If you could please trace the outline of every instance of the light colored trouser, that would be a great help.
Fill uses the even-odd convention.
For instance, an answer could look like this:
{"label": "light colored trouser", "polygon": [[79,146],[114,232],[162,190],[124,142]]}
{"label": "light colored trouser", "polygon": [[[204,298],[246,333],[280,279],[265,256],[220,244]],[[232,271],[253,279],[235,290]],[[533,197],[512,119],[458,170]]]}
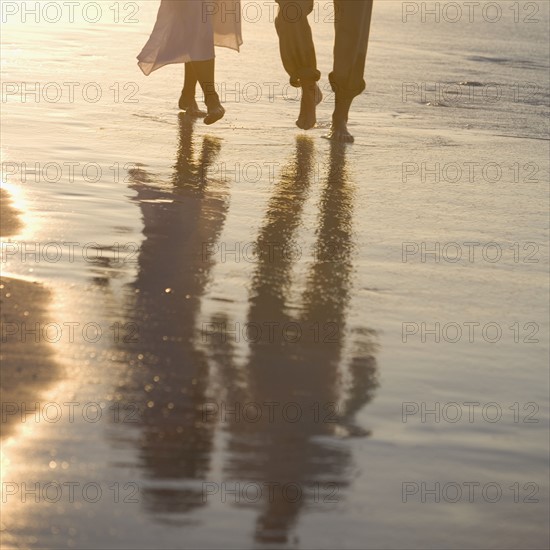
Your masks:
{"label": "light colored trouser", "polygon": [[[329,76],[332,89],[343,97],[355,97],[365,90],[364,74],[369,37],[373,0],[334,0],[335,40],[333,70]],[[303,80],[318,81],[321,77],[317,68],[316,55],[310,26],[307,17],[313,10],[315,0],[276,0],[279,5],[279,12],[275,22],[280,44],[280,52],[284,67],[290,77],[290,84],[299,88]]]}

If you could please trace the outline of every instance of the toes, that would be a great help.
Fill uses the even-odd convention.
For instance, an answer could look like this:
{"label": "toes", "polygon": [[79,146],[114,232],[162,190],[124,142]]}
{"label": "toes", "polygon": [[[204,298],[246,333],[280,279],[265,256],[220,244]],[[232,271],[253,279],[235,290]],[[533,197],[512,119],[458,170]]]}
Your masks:
{"label": "toes", "polygon": [[335,130],[331,130],[329,133],[323,136],[326,139],[341,143],[354,143],[354,137],[350,134],[348,132],[344,132]]}

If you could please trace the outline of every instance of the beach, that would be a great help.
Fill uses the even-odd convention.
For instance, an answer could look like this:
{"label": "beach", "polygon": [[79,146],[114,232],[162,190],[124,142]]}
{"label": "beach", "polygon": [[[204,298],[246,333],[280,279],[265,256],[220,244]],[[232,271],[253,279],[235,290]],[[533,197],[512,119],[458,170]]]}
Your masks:
{"label": "beach", "polygon": [[32,15],[33,2],[5,2],[2,15],[2,201],[1,250],[2,348],[1,381],[2,509],[0,531],[2,548],[156,548],[543,549],[549,545],[548,205],[549,157],[549,3],[500,1],[471,12],[467,2],[375,2],[366,73],[367,91],[354,102],[349,124],[356,143],[346,146],[325,140],[335,99],[326,79],[331,69],[334,19],[333,2],[317,1],[311,17],[324,97],[318,108],[318,126],[306,133],[295,127],[300,93],[289,85],[281,63],[274,24],[275,2],[243,1],[243,45],[240,52],[218,48],[216,62],[219,94],[228,114],[209,128],[177,110],[184,72],[181,64],[165,67],[145,78],[135,60],[153,28],[159,2],[77,2],[72,18],[61,3]]}

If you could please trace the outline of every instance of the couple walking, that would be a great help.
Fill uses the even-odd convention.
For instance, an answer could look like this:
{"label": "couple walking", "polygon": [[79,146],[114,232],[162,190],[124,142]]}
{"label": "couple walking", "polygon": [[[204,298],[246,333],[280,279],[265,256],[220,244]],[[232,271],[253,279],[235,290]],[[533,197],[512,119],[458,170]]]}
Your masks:
{"label": "couple walking", "polygon": [[[140,69],[147,75],[166,64],[185,63],[184,84],[178,106],[191,116],[204,117],[205,124],[212,124],[224,117],[225,111],[216,92],[215,77],[215,46],[229,47],[238,51],[242,43],[240,9],[240,0],[162,0],[152,35],[138,57]],[[335,28],[334,65],[328,79],[335,94],[335,106],[329,138],[337,141],[352,142],[353,138],[347,128],[348,116],[353,99],[365,90],[364,74],[372,12],[373,0],[333,0]],[[306,131],[316,125],[316,108],[322,99],[322,93],[318,85],[321,75],[317,67],[316,53],[308,17],[314,9],[314,0],[275,0],[280,7],[275,22],[283,65],[290,78],[291,85],[302,89],[300,114],[295,124]],[[207,113],[201,110],[195,100],[196,83],[202,87]]]}

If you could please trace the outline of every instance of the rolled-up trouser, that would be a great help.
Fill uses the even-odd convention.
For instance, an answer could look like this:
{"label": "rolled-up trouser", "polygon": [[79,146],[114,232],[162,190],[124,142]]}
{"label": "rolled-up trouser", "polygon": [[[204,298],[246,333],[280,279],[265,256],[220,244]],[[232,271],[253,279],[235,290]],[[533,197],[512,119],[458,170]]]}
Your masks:
{"label": "rolled-up trouser", "polygon": [[[329,78],[333,90],[340,95],[352,98],[363,92],[365,88],[364,73],[369,39],[373,0],[334,0],[335,37],[334,56],[334,66]],[[315,0],[276,0],[279,5],[279,12],[276,19],[276,27],[279,37],[281,56],[285,70],[289,73],[291,86],[300,86],[302,80],[319,81],[320,73],[317,69],[316,55],[310,26],[307,17],[313,10]]]}
{"label": "rolled-up trouser", "polygon": [[311,29],[307,17],[313,10],[315,0],[276,0],[279,6],[279,10],[275,22],[276,29],[279,37],[280,52],[283,65],[290,78],[290,85],[300,88],[302,80],[318,81],[321,75],[317,68],[316,56]]}

